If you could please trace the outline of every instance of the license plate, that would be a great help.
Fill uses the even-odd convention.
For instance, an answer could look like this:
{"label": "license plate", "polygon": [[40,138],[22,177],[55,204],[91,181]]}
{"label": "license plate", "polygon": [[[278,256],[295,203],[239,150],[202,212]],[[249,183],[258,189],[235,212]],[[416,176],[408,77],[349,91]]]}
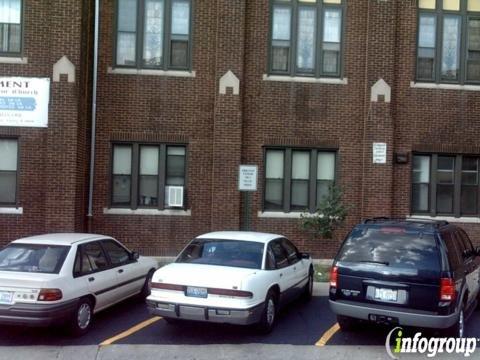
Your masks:
{"label": "license plate", "polygon": [[13,294],[13,292],[0,291],[0,304],[12,304]]}
{"label": "license plate", "polygon": [[193,297],[203,298],[207,298],[208,294],[208,292],[206,288],[191,287],[187,287],[186,292],[186,296]]}
{"label": "license plate", "polygon": [[374,296],[375,300],[385,301],[392,302],[397,302],[398,296],[398,292],[397,290],[378,288],[375,289],[375,294]]}

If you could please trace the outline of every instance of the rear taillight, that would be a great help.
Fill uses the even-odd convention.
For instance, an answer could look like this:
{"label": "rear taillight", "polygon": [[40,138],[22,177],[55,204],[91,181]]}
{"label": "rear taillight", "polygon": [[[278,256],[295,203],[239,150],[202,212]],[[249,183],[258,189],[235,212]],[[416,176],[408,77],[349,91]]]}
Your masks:
{"label": "rear taillight", "polygon": [[449,278],[442,278],[440,284],[440,300],[443,301],[451,301],[455,300],[456,295],[456,291],[455,284],[454,280]]}
{"label": "rear taillight", "polygon": [[57,301],[62,299],[63,295],[61,290],[59,289],[41,289],[38,296],[38,301]]}
{"label": "rear taillight", "polygon": [[233,290],[227,289],[209,288],[208,291],[209,294],[214,295],[229,296],[234,297],[251,298],[253,297],[253,293],[247,291]]}
{"label": "rear taillight", "polygon": [[338,273],[338,268],[335,266],[331,268],[330,275],[330,286],[335,288],[337,287]]}
{"label": "rear taillight", "polygon": [[184,286],[180,285],[163,283],[152,282],[151,284],[151,288],[154,289],[168,290],[177,291],[184,291]]}

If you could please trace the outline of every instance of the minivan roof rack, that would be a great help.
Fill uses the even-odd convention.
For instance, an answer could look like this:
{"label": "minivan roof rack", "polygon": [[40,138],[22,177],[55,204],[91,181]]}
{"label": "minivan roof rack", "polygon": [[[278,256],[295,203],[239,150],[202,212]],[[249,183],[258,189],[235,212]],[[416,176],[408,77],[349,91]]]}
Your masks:
{"label": "minivan roof rack", "polygon": [[363,223],[366,224],[378,223],[387,222],[397,221],[400,222],[412,222],[432,225],[433,227],[437,228],[445,226],[449,224],[447,221],[443,220],[439,220],[420,218],[411,217],[407,218],[399,218],[379,217],[375,217],[371,218],[365,219]]}

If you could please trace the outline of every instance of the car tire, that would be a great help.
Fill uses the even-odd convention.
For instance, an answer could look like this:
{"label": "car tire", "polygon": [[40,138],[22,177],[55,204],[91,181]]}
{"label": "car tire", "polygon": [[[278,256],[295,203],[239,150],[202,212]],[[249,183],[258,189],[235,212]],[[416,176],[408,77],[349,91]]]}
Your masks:
{"label": "car tire", "polygon": [[349,317],[345,316],[337,315],[337,323],[338,323],[341,330],[341,331],[346,332],[354,331],[358,325],[358,321],[356,319]]}
{"label": "car tire", "polygon": [[262,313],[261,318],[257,326],[258,331],[262,334],[268,334],[273,330],[275,323],[278,310],[277,306],[278,306],[277,294],[273,290],[269,290],[267,294],[264,306]]}
{"label": "car tire", "polygon": [[153,275],[155,271],[154,270],[150,270],[146,277],[144,285],[143,285],[141,293],[139,295],[142,300],[146,299],[151,293],[151,282]]}
{"label": "car tire", "polygon": [[70,323],[70,327],[71,333],[75,336],[81,336],[87,333],[90,329],[93,317],[93,302],[88,298],[81,298],[78,303],[73,315]]}
{"label": "car tire", "polygon": [[445,331],[445,335],[448,337],[463,338],[465,335],[465,308],[464,304],[462,304],[457,321],[454,325],[449,328],[448,327]]}
{"label": "car tire", "polygon": [[305,287],[303,295],[303,299],[308,302],[309,301],[312,299],[313,293],[313,289],[314,277],[313,272],[311,269],[309,272],[308,281]]}

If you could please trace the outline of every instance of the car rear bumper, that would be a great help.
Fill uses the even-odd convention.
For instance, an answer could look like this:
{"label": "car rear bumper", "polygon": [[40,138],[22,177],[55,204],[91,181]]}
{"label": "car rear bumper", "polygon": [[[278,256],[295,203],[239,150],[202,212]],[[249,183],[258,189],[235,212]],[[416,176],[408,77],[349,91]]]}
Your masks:
{"label": "car rear bumper", "polygon": [[78,301],[76,300],[56,304],[24,304],[4,305],[0,305],[0,325],[11,325],[34,326],[47,326],[52,324],[61,323],[69,319],[76,309]]}
{"label": "car rear bumper", "polygon": [[397,308],[385,306],[375,306],[368,304],[356,304],[350,301],[337,301],[329,300],[330,308],[335,314],[363,320],[371,320],[371,315],[387,318],[393,318],[397,320],[399,325],[417,327],[421,327],[439,329],[443,329],[448,328],[455,324],[458,319],[458,314],[454,313],[450,315],[441,315],[431,312],[411,310],[400,310]]}
{"label": "car rear bumper", "polygon": [[210,307],[193,306],[185,304],[178,304],[162,302],[157,302],[149,300],[147,302],[150,313],[158,316],[176,319],[199,321],[217,323],[224,323],[240,325],[249,325],[259,322],[264,308],[264,302],[258,305],[247,309],[234,309]]}

